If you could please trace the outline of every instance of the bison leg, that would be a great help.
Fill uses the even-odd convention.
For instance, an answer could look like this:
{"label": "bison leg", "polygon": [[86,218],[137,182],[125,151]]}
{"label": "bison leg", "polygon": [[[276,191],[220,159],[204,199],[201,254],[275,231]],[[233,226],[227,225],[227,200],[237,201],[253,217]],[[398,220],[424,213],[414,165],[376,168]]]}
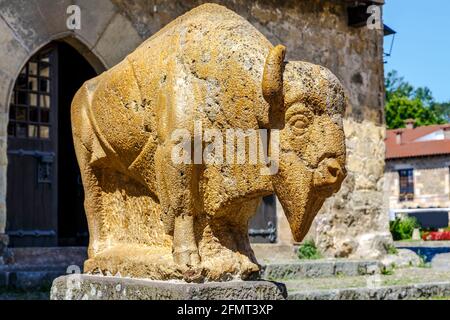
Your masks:
{"label": "bison leg", "polygon": [[182,265],[198,265],[200,262],[200,257],[198,253],[198,250],[194,232],[194,215],[189,215],[182,214],[175,217],[174,235],[173,246],[173,255],[175,263]]}
{"label": "bison leg", "polygon": [[201,210],[195,207],[199,204],[198,197],[198,183],[197,170],[195,165],[187,164],[174,164],[171,159],[172,145],[168,144],[158,150],[156,154],[157,176],[161,206],[163,213],[162,219],[166,227],[166,231],[173,234],[173,256],[174,262],[180,266],[195,266],[200,264],[200,260],[194,226],[196,215]]}

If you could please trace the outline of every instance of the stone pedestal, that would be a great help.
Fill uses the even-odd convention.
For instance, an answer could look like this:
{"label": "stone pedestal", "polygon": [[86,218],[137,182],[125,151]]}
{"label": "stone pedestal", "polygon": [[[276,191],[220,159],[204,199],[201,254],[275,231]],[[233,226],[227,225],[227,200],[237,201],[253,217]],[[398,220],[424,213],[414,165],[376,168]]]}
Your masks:
{"label": "stone pedestal", "polygon": [[284,284],[266,281],[246,281],[212,282],[200,284],[187,283],[179,281],[153,281],[153,280],[77,274],[60,277],[54,280],[51,291],[51,300],[279,300],[286,299],[287,294]]}

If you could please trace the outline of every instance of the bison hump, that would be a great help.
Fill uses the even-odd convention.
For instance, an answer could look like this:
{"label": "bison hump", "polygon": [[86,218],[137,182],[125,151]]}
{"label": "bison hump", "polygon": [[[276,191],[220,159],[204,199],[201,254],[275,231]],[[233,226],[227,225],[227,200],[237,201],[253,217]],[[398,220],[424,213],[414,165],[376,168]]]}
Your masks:
{"label": "bison hump", "polygon": [[92,100],[91,108],[93,116],[103,137],[111,146],[120,159],[122,159],[124,165],[129,166],[138,156],[148,140],[150,136],[146,119],[147,119],[145,102],[142,98],[139,86],[137,84],[132,66],[126,60],[99,76],[99,81]]}

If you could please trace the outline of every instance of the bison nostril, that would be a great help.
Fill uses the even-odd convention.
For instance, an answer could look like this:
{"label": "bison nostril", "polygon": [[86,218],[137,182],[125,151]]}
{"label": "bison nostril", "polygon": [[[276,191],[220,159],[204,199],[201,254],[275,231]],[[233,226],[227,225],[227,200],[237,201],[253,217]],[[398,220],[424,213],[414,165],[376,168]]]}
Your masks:
{"label": "bison nostril", "polygon": [[335,166],[328,166],[328,170],[331,176],[333,177],[337,177],[339,173],[340,170],[341,169]]}
{"label": "bison nostril", "polygon": [[314,175],[314,185],[317,187],[326,187],[334,185],[341,181],[345,174],[341,166],[337,160],[332,158],[330,158],[323,160],[317,169]]}

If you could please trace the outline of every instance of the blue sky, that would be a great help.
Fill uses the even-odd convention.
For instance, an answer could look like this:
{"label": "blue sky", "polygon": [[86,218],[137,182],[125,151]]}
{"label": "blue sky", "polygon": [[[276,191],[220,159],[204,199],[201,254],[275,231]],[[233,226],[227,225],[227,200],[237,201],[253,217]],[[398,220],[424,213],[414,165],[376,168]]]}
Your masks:
{"label": "blue sky", "polygon": [[[397,32],[391,57],[386,58],[385,73],[394,69],[409,82],[416,87],[421,86],[426,86],[430,88],[437,102],[450,101],[450,0],[385,0],[384,12],[384,23]],[[392,36],[387,36],[385,40],[385,52],[389,51]]]}

